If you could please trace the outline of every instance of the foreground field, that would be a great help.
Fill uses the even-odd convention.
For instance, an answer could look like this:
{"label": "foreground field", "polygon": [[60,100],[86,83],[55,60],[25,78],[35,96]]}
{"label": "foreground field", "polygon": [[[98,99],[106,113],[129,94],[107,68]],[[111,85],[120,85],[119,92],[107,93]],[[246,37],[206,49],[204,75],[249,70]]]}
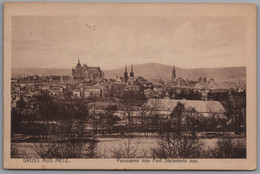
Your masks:
{"label": "foreground field", "polygon": [[[75,157],[79,158],[121,158],[119,157],[129,158],[133,157],[140,158],[149,158],[154,157],[153,152],[161,146],[162,140],[156,136],[146,137],[140,137],[125,138],[119,137],[121,138],[99,138],[94,142],[78,142],[72,143],[69,147],[71,151],[76,149],[80,151],[78,156]],[[17,158],[32,157],[37,158],[41,158],[46,151],[50,151],[56,148],[59,143],[51,142],[47,143],[31,142],[17,142],[12,144],[12,157]],[[203,158],[211,157],[209,153],[211,153],[219,147],[217,146],[225,146],[222,148],[226,148],[226,150],[231,150],[227,148],[233,148],[238,146],[236,145],[242,146],[240,150],[246,147],[246,138],[233,138],[228,140],[223,140],[220,138],[201,138],[196,142],[199,142],[199,149],[200,147],[205,155],[197,156]],[[67,144],[64,149],[68,148]],[[183,144],[189,142],[182,142]],[[176,140],[174,143],[178,143]],[[239,155],[242,157],[244,155]],[[166,143],[169,144],[169,142]],[[174,147],[171,148],[174,149]]]}

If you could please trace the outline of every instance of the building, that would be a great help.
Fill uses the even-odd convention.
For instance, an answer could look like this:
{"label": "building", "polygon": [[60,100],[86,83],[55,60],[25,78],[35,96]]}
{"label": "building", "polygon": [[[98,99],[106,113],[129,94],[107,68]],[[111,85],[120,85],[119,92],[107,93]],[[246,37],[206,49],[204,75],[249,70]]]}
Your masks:
{"label": "building", "polygon": [[131,63],[131,68],[130,77],[134,77],[133,66]]}
{"label": "building", "polygon": [[131,72],[130,72],[128,77],[128,74],[127,69],[127,65],[125,65],[125,70],[123,74],[123,82],[126,83],[127,83],[129,79],[131,80],[135,79],[134,76],[133,66],[131,63]]}
{"label": "building", "polygon": [[55,81],[58,82],[59,81],[60,82],[62,78],[61,76],[57,75],[51,75],[51,78],[50,76],[51,81]]}
{"label": "building", "polygon": [[210,117],[211,114],[215,114],[220,118],[226,118],[225,114],[225,110],[221,103],[218,101],[212,101],[192,100],[183,100],[163,99],[149,99],[145,104],[146,106],[150,106],[152,108],[156,107],[159,108],[161,116],[162,115],[169,115],[174,109],[177,105],[179,103],[184,104],[184,106],[186,109],[193,108],[200,114],[205,117]]}
{"label": "building", "polygon": [[48,90],[51,96],[56,97],[60,97],[60,96],[63,91],[63,89],[61,87],[57,86],[50,86],[49,90]]}
{"label": "building", "polygon": [[102,89],[100,87],[96,86],[87,86],[85,87],[84,88],[84,92],[83,90],[84,94],[83,93],[84,97],[85,98],[101,98],[102,96]]}
{"label": "building", "polygon": [[89,67],[85,64],[82,66],[81,67],[80,60],[78,60],[78,63],[75,68],[72,68],[72,74],[74,78],[75,79],[80,80],[84,80],[89,79],[94,80],[103,78],[104,74],[100,68],[101,67]]}
{"label": "building", "polygon": [[83,93],[80,89],[77,89],[73,90],[73,95],[75,98],[79,98],[83,97]]}
{"label": "building", "polygon": [[123,81],[126,83],[128,81],[128,77],[127,66],[125,64],[125,72],[123,74]]}
{"label": "building", "polygon": [[[134,81],[136,81],[137,83],[138,79],[139,78],[134,77],[133,65],[131,63],[131,72],[130,72],[128,77],[128,74],[127,69],[127,65],[125,65],[125,70],[123,74],[123,77],[121,78],[120,79],[121,82],[126,83],[133,84]],[[117,78],[118,80],[118,77]]]}

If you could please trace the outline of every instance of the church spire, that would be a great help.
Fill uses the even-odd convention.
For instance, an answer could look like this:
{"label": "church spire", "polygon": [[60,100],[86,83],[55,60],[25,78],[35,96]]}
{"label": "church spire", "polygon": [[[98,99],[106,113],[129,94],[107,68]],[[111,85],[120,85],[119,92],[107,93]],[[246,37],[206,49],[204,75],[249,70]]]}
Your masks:
{"label": "church spire", "polygon": [[171,81],[174,82],[176,78],[176,74],[175,65],[173,63],[172,72]]}
{"label": "church spire", "polygon": [[127,74],[127,65],[125,65],[125,71]]}
{"label": "church spire", "polygon": [[134,77],[133,66],[131,63],[131,68],[130,77]]}
{"label": "church spire", "polygon": [[126,64],[125,66],[124,79],[125,84],[126,83],[128,79],[127,66]]}

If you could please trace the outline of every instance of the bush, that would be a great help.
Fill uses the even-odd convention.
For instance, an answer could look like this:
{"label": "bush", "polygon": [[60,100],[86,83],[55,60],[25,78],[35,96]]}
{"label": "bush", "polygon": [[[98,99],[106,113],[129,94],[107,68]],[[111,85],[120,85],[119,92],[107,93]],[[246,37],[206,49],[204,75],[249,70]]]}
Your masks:
{"label": "bush", "polygon": [[85,143],[81,142],[65,141],[67,142],[63,142],[55,143],[53,142],[49,143],[41,143],[35,144],[34,149],[37,155],[42,158],[84,158],[82,157],[89,158],[94,158],[96,154],[95,150],[96,148],[96,142]]}
{"label": "bush", "polygon": [[128,137],[127,140],[121,143],[120,143],[113,147],[112,151],[111,149],[112,157],[115,158],[133,158],[137,157],[138,153],[137,154],[138,148],[138,146],[139,142],[135,143],[134,144],[131,137]]}
{"label": "bush", "polygon": [[203,157],[204,153],[203,148],[203,143],[195,136],[190,136],[186,134],[166,133],[159,138],[158,137],[157,143],[157,147],[153,149],[152,150],[152,154],[153,158],[196,158]]}
{"label": "bush", "polygon": [[246,158],[246,142],[242,140],[237,139],[233,139],[233,138],[226,134],[223,134],[221,138],[218,141],[214,149],[209,149],[209,156],[211,156],[213,158]]}

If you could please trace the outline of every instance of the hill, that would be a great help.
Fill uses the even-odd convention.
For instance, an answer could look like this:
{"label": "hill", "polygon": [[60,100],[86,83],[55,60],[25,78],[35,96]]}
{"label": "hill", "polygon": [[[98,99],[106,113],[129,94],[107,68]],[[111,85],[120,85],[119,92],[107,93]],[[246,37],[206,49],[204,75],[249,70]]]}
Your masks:
{"label": "hill", "polygon": [[[246,81],[246,67],[235,67],[213,68],[207,68],[187,69],[176,67],[176,76],[181,77],[185,79],[196,80],[201,76],[209,79],[213,78],[217,82],[225,82],[242,81]],[[142,76],[149,80],[158,80],[160,79],[166,81],[170,80],[172,71],[172,66],[165,65],[156,63],[148,63],[146,64],[134,65],[134,70],[135,76]],[[56,75],[71,75],[71,69],[59,69],[37,68],[12,68],[12,77],[20,77],[28,75],[37,75],[41,76]],[[107,78],[114,78],[117,76],[123,76],[124,68],[122,65],[122,68],[113,70],[104,70],[105,76]],[[128,66],[128,74],[130,71],[130,66]]]}
{"label": "hill", "polygon": [[[205,68],[191,69],[187,69],[176,67],[176,76],[191,80],[198,80],[199,76],[206,77],[209,79],[213,78],[216,82],[224,82],[241,81],[245,81],[246,79],[246,67],[235,67],[213,68]],[[157,80],[161,79],[162,80],[167,81],[171,79],[172,70],[172,66],[154,63],[147,63],[149,64],[135,65],[134,66],[134,70],[135,76],[142,76],[150,80]],[[111,70],[105,71],[105,74],[106,78],[111,78],[116,76],[123,76],[124,68],[120,68],[122,69]],[[130,66],[128,66],[128,72],[130,72]]]}
{"label": "hill", "polygon": [[71,69],[64,69],[42,68],[12,68],[12,77],[24,77],[28,75],[37,75],[42,76],[59,75],[67,75],[71,76],[72,74]]}

